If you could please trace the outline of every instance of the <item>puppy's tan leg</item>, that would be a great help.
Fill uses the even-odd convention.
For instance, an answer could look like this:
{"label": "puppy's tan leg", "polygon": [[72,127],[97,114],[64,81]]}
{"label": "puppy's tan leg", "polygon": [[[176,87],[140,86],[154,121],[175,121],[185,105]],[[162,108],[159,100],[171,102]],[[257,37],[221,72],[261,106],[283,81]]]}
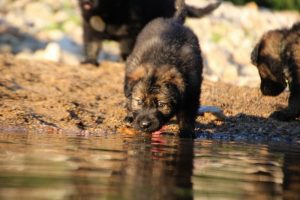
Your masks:
{"label": "puppy's tan leg", "polygon": [[101,47],[102,41],[95,37],[97,36],[93,35],[96,34],[88,25],[85,25],[84,28],[84,38],[83,36],[84,44],[84,50],[85,58],[82,64],[92,64],[98,66],[99,62],[98,64],[97,60]]}
{"label": "puppy's tan leg", "polygon": [[85,44],[85,60],[82,62],[80,63],[85,64],[92,64],[96,66],[100,65],[99,64],[97,60],[98,55],[100,50],[99,45],[99,43],[95,41],[90,41]]}

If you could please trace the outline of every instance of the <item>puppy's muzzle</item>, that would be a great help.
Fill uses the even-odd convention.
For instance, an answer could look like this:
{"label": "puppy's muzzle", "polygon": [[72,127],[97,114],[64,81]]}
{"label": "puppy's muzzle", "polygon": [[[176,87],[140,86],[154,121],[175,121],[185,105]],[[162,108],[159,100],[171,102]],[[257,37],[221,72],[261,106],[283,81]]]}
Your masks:
{"label": "puppy's muzzle", "polygon": [[161,128],[162,120],[158,115],[158,114],[154,112],[144,111],[144,112],[137,115],[133,123],[134,127],[144,132],[153,132],[158,130]]}
{"label": "puppy's muzzle", "polygon": [[272,96],[276,96],[278,95],[285,89],[286,85],[281,83],[276,82],[268,80],[264,80],[263,82],[262,80],[261,86],[262,87],[260,87],[263,94],[263,95]]}

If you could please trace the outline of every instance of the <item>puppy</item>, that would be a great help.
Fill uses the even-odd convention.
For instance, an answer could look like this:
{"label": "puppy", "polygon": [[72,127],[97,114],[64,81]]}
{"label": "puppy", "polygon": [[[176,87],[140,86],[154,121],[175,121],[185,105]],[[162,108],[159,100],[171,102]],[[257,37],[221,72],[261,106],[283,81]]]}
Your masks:
{"label": "puppy", "polygon": [[[82,63],[88,63],[98,65],[97,58],[101,48],[102,40],[114,40],[120,42],[121,55],[124,60],[132,51],[136,37],[138,34],[147,23],[153,19],[159,17],[171,17],[175,14],[174,0],[144,0],[140,1],[132,0],[114,0],[113,3],[109,0],[78,0],[82,15],[83,21],[83,35],[85,59]],[[198,8],[187,6],[188,15],[192,17],[200,17],[211,12],[221,4],[221,0],[203,8]]]}
{"label": "puppy", "polygon": [[270,117],[280,120],[286,121],[287,120],[292,120],[300,116],[300,23],[297,23],[290,29],[273,30],[264,34],[259,42],[251,53],[251,59],[253,64],[257,67],[261,80],[261,84],[260,89],[264,95],[275,96],[279,95],[289,85],[290,94],[287,108],[273,112]]}
{"label": "puppy", "polygon": [[173,18],[158,18],[150,22],[141,32],[138,36],[133,52],[128,58],[126,63],[125,82],[124,90],[127,101],[127,108],[128,114],[124,121],[131,124],[136,129],[145,132],[153,132],[158,130],[175,115],[179,125],[180,137],[194,137],[195,120],[199,106],[200,89],[202,81],[202,66],[203,68],[201,53],[198,40],[194,33],[188,28],[183,25],[186,10],[184,0],[176,0],[177,11]]}

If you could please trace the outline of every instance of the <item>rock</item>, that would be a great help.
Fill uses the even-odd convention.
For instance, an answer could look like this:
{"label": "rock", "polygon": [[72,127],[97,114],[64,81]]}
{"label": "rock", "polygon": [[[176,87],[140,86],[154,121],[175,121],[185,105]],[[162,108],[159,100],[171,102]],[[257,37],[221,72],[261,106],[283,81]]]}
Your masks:
{"label": "rock", "polygon": [[54,14],[54,18],[56,23],[63,23],[67,21],[68,21],[69,17],[70,17],[68,13],[63,10],[60,10]]}
{"label": "rock", "polygon": [[233,53],[233,59],[234,63],[237,63],[239,65],[249,65],[247,64],[251,63],[250,57],[251,53],[250,48],[246,47],[239,47],[241,48],[237,48]]}
{"label": "rock", "polygon": [[221,80],[225,82],[232,83],[234,84],[239,77],[238,68],[238,66],[233,64],[229,64],[229,63],[226,65],[221,77]]}
{"label": "rock", "polygon": [[60,60],[61,49],[59,45],[60,44],[54,43],[49,43],[46,48],[44,52],[44,59],[47,60],[53,61],[55,62],[59,62]]}
{"label": "rock", "polygon": [[46,43],[30,36],[25,35],[24,38],[22,38],[17,49],[17,52],[24,51],[29,51],[33,52],[46,47]]}
{"label": "rock", "polygon": [[74,42],[71,38],[67,37],[63,37],[58,43],[59,44],[62,51],[61,59],[62,59],[61,61],[68,64],[72,64],[74,65],[79,64],[80,60],[82,60],[83,56],[82,55],[82,49],[83,47]]}
{"label": "rock", "polygon": [[258,8],[258,5],[254,2],[250,2],[248,3],[244,6],[248,9],[256,10],[257,12]]}
{"label": "rock", "polygon": [[11,45],[5,44],[0,44],[0,53],[4,53],[2,54],[7,53],[12,53],[13,50],[12,49]]}
{"label": "rock", "polygon": [[205,46],[203,52],[206,62],[207,62],[207,66],[206,66],[211,74],[215,74],[216,76],[221,77],[225,68],[228,63],[228,61],[230,54],[223,49],[218,48],[215,46],[210,47],[212,48],[205,48]]}
{"label": "rock", "polygon": [[71,21],[67,21],[63,24],[63,28],[65,32],[70,33],[74,33],[74,30],[78,29],[78,24],[74,23],[76,22]]}
{"label": "rock", "polygon": [[59,62],[61,58],[61,50],[59,44],[57,43],[51,42],[53,43],[49,43],[44,50],[39,50],[34,53],[33,58],[37,60],[44,60],[56,62]]}
{"label": "rock", "polygon": [[211,80],[209,81],[216,82],[220,80],[220,78],[219,77],[215,75],[211,75],[206,73],[204,73],[203,77],[204,75],[204,79]]}
{"label": "rock", "polygon": [[70,38],[66,36],[62,38],[58,41],[58,43],[60,47],[63,51],[67,51],[73,54],[80,54],[82,53],[81,49],[82,47],[76,43]]}
{"label": "rock", "polygon": [[222,109],[218,107],[214,106],[205,106],[203,105],[199,108],[198,113],[200,115],[204,115],[205,117],[205,114],[210,114],[206,116],[213,115],[209,117],[210,119],[214,118],[216,120],[225,121],[226,117],[224,114]]}
{"label": "rock", "polygon": [[73,54],[69,52],[65,51],[62,51],[61,56],[61,62],[64,63],[71,65],[76,65],[80,64],[80,63],[83,59],[83,55],[81,54],[77,55],[79,54]]}
{"label": "rock", "polygon": [[27,4],[25,8],[24,15],[25,18],[28,23],[32,23],[34,27],[39,28],[43,28],[50,25],[50,24],[54,23],[54,16],[50,6],[47,4],[40,1],[36,1],[38,2],[33,2],[29,4]]}
{"label": "rock", "polygon": [[99,60],[101,61],[102,60],[108,60],[117,61],[121,60],[120,53],[119,47],[118,49],[117,46],[118,48],[118,43],[116,42],[105,42],[103,46],[103,49],[99,56]]}
{"label": "rock", "polygon": [[17,54],[16,53],[16,58],[21,59],[28,59],[26,60],[31,59],[33,58],[33,57],[31,53],[27,52],[22,52]]}
{"label": "rock", "polygon": [[37,36],[39,39],[47,41],[55,41],[59,40],[64,37],[65,34],[60,30],[54,29],[55,30],[43,31],[38,33]]}
{"label": "rock", "polygon": [[257,74],[256,76],[239,76],[238,80],[239,81],[235,82],[235,85],[241,86],[245,86],[249,87],[258,88],[260,85],[260,78]]}
{"label": "rock", "polygon": [[[244,6],[236,6],[229,2],[224,1],[220,7],[210,14],[200,19],[194,18],[188,18],[185,23],[195,32],[199,39],[204,59],[204,72],[203,76],[207,79],[215,81],[225,81],[234,84],[255,85],[259,85],[259,78],[258,73],[252,68],[247,67],[251,65],[250,58],[250,54],[253,48],[264,32],[269,30],[291,26],[295,21],[300,21],[299,13],[295,12],[281,12],[260,8],[254,3],[249,3]],[[81,19],[77,1],[57,0],[58,1],[48,0],[39,1],[31,0],[0,0],[0,19],[0,52],[10,52],[18,55],[18,57],[29,57],[43,59],[43,58],[66,63],[73,64],[79,63],[83,56],[82,51],[82,34]],[[120,61],[120,52],[117,45],[105,42],[104,48],[99,57],[100,60],[107,59],[115,61]],[[197,7],[201,7],[218,0],[187,0],[186,3]],[[93,24],[97,29],[101,30],[103,25],[100,19],[94,19]],[[56,53],[50,49],[57,49]],[[9,25],[10,30],[6,29]]]}
{"label": "rock", "polygon": [[0,12],[2,12],[6,10],[7,8],[8,10],[8,5],[12,4],[11,3],[10,0],[1,0],[0,3]]}
{"label": "rock", "polygon": [[245,76],[257,76],[259,75],[258,72],[257,68],[253,65],[251,64],[247,64],[249,65],[245,65],[241,68],[240,69],[240,75]]}
{"label": "rock", "polygon": [[242,86],[255,87],[259,87],[260,85],[260,79],[257,68],[251,64],[249,64],[241,67],[239,71],[239,78],[238,85]]}
{"label": "rock", "polygon": [[3,44],[3,50],[6,49],[7,51],[9,47],[11,53],[14,53],[15,51],[14,47],[16,47],[17,46],[19,42],[18,38],[13,35],[9,34],[3,34],[0,38],[0,43],[1,47]]}
{"label": "rock", "polygon": [[6,20],[5,21],[11,25],[17,27],[24,27],[28,25],[28,24],[24,18],[24,15],[19,13],[13,12],[9,12],[5,17]]}

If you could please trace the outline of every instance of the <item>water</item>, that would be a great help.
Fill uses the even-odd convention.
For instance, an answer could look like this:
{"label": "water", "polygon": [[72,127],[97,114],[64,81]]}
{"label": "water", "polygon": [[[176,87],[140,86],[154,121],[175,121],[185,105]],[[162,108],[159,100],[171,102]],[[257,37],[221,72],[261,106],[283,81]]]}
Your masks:
{"label": "water", "polygon": [[211,199],[215,200],[220,199],[300,199],[300,147],[296,145],[283,146],[275,145],[263,145],[203,140],[183,140],[173,136],[161,135],[154,136],[117,134],[103,135],[94,135],[23,133],[0,133],[0,199],[59,199],[107,199],[146,200],[155,199],[159,200],[178,199]]}

